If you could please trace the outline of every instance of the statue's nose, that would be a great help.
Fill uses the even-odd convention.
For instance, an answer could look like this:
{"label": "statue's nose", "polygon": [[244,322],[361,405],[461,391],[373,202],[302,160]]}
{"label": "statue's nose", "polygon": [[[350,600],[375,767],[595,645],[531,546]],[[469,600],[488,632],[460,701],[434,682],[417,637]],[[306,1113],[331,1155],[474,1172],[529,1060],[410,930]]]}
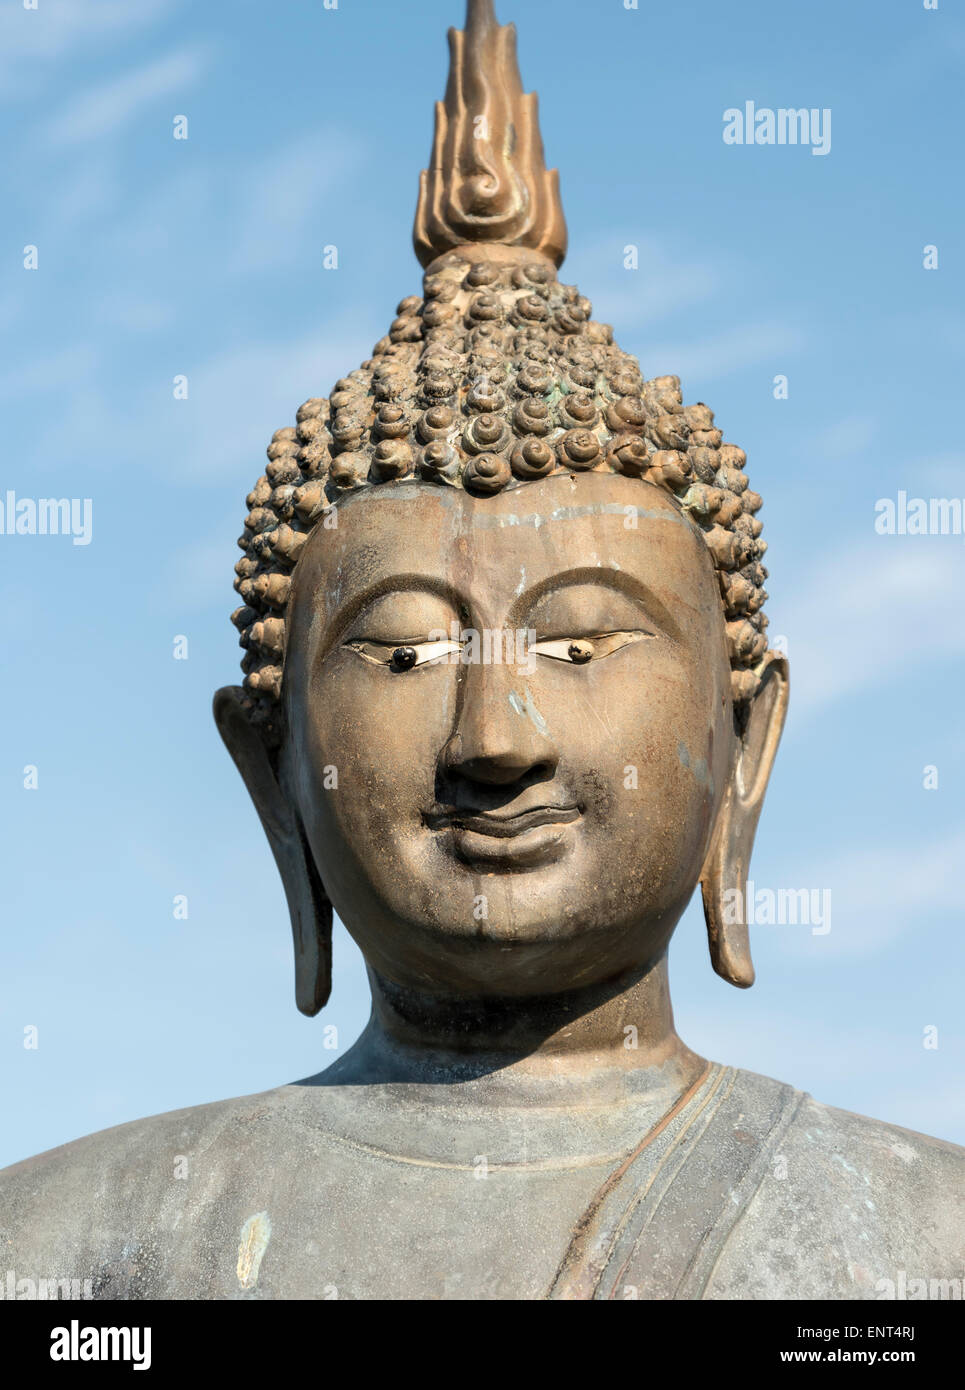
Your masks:
{"label": "statue's nose", "polygon": [[527,684],[513,665],[495,665],[470,667],[463,691],[463,700],[456,727],[443,752],[443,763],[448,772],[479,783],[506,786],[529,775],[552,777],[560,757],[545,719],[535,704]]}

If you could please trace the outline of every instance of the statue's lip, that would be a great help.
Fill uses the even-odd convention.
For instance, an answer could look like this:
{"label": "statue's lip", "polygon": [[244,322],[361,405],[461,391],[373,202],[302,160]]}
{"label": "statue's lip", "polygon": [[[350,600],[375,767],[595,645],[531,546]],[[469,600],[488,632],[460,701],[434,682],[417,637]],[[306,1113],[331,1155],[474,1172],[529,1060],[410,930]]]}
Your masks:
{"label": "statue's lip", "polygon": [[581,808],[575,804],[561,805],[544,805],[511,815],[498,815],[492,812],[470,812],[453,809],[425,814],[424,823],[432,830],[455,829],[501,838],[507,838],[518,835],[539,826],[571,823],[581,815]]}

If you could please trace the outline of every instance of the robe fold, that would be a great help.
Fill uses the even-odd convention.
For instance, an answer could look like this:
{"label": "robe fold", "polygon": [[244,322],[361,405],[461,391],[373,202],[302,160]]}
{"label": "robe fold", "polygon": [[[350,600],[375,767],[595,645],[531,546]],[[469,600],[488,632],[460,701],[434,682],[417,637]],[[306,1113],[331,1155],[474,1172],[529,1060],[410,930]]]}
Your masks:
{"label": "robe fold", "polygon": [[965,1273],[965,1149],[823,1105],[788,1085],[745,1071],[709,1063],[687,1092],[656,1104],[652,1093],[569,1110],[565,1104],[493,1108],[468,1101],[465,1086],[302,1084],[132,1122],[41,1154],[0,1172],[0,1297],[30,1297],[31,1282],[88,1279],[94,1299],[736,1299],[960,1297]]}

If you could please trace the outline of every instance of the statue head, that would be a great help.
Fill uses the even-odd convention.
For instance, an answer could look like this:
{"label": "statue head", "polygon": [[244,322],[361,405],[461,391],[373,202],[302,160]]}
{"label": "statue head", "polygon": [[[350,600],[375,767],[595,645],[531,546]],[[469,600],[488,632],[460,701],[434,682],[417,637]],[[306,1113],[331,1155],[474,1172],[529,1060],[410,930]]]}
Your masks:
{"label": "statue head", "polygon": [[298,410],[296,424],[273,435],[265,472],[251,491],[236,580],[245,685],[217,692],[215,717],[262,818],[286,887],[295,939],[297,1005],[313,1015],[329,995],[332,904],[378,976],[396,986],[460,997],[554,994],[643,971],[659,960],[697,883],[701,882],[713,967],[737,986],[753,982],[743,901],[752,842],[787,703],[786,661],[767,647],[759,496],[748,488],[743,451],[724,440],[705,404],[684,405],[676,376],[646,379],[577,289],[557,282],[566,238],[555,173],[545,171],[534,96],[522,94],[512,26],[498,27],[489,0],[469,0],[466,32],[450,31],[451,71],[445,102],[438,104],[432,165],[422,179],[413,240],[425,270],[423,295],[407,297],[369,360]]}

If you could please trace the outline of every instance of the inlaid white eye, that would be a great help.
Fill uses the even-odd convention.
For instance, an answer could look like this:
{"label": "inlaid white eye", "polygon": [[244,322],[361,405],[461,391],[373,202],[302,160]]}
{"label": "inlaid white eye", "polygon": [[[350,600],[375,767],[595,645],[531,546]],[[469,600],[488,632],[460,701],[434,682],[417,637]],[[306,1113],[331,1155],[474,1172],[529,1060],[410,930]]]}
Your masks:
{"label": "inlaid white eye", "polygon": [[536,654],[577,665],[583,665],[606,656],[629,644],[652,636],[654,634],[641,630],[595,634],[590,637],[571,637],[540,641],[532,645],[530,650]]}
{"label": "inlaid white eye", "polygon": [[460,652],[460,643],[449,640],[431,642],[427,641],[403,640],[388,642],[359,640],[346,643],[347,647],[366,660],[375,664],[385,666],[399,673],[448,658]]}

